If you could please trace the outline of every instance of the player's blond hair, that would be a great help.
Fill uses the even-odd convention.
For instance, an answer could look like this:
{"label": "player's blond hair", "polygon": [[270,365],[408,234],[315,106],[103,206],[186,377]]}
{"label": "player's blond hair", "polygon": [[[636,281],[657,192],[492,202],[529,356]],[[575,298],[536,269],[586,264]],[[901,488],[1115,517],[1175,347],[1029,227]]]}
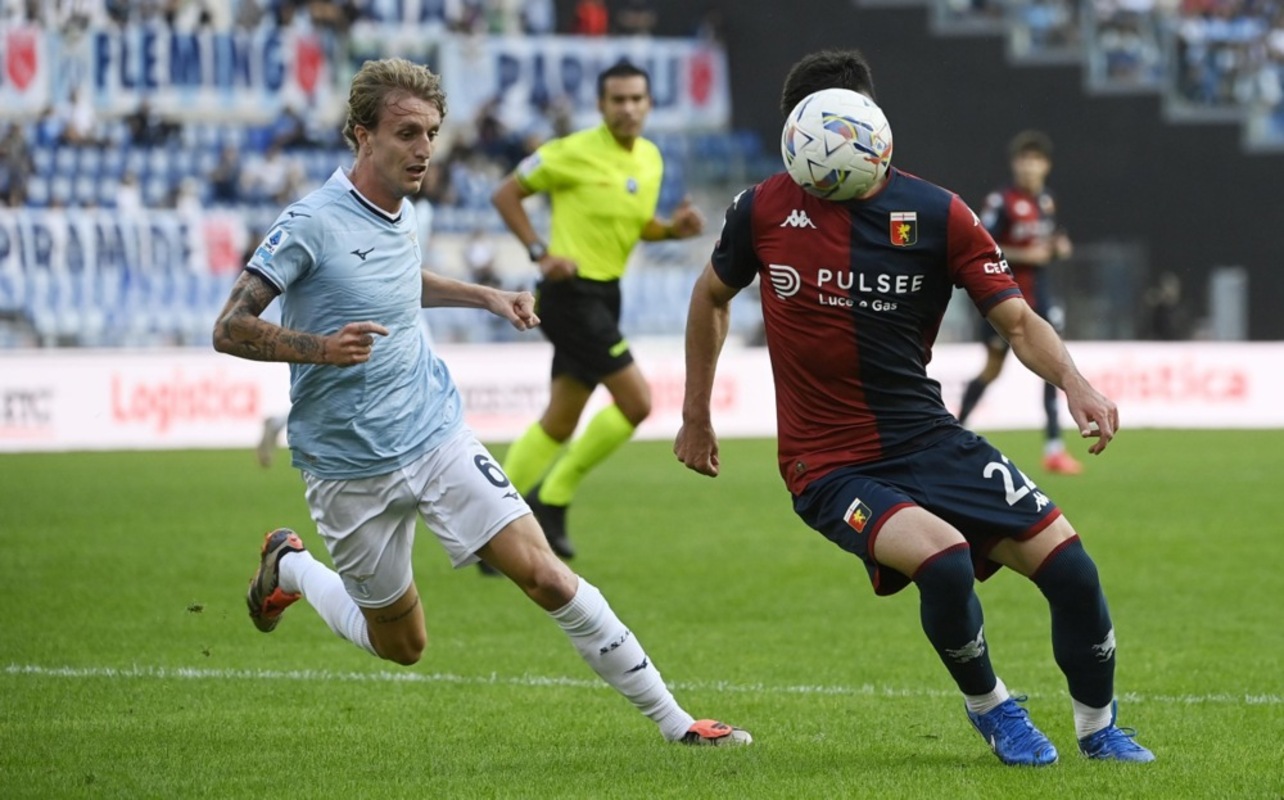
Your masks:
{"label": "player's blond hair", "polygon": [[426,67],[397,57],[366,61],[352,79],[349,96],[347,117],[343,130],[343,136],[355,154],[358,148],[355,127],[362,126],[372,131],[377,128],[385,104],[392,96],[407,95],[421,99],[435,106],[444,118],[447,112],[445,93],[441,86],[441,78]]}

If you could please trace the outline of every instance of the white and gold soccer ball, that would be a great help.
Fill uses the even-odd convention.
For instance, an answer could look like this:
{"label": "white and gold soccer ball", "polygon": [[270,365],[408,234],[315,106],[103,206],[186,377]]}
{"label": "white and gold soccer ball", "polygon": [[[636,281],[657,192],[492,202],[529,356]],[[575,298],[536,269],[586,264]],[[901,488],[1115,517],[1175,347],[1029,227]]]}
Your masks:
{"label": "white and gold soccer ball", "polygon": [[801,100],[788,116],[782,132],[781,151],[787,173],[806,191],[820,198],[837,201],[848,200],[862,195],[882,180],[890,166],[893,147],[892,131],[884,114],[874,101],[859,93],[844,89],[826,89],[814,93]]}

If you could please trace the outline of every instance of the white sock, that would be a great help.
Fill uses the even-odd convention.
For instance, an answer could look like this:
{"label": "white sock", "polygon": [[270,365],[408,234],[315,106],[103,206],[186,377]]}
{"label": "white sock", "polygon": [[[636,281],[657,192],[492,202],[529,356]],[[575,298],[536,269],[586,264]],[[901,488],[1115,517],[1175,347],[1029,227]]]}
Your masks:
{"label": "white sock", "polygon": [[377,656],[369,638],[367,622],[361,611],[348,594],[339,575],[304,551],[282,556],[279,563],[279,580],[281,588],[288,593],[301,593],[306,601],[314,608],[334,633]]}
{"label": "white sock", "polygon": [[1107,727],[1112,723],[1113,703],[1103,708],[1094,708],[1072,699],[1073,711],[1077,738],[1081,740]]}
{"label": "white sock", "polygon": [[1057,455],[1065,451],[1065,445],[1061,438],[1047,440],[1045,443],[1044,452],[1045,457]]}
{"label": "white sock", "polygon": [[996,676],[996,686],[991,692],[980,695],[964,695],[968,711],[978,715],[986,713],[997,707],[1011,697],[1003,681]]}
{"label": "white sock", "polygon": [[679,740],[686,732],[695,719],[681,708],[664,683],[662,677],[630,630],[619,620],[599,590],[581,577],[576,594],[566,606],[549,613],[566,633],[581,656],[598,675],[628,699],[646,716],[657,723],[664,738],[670,741]]}

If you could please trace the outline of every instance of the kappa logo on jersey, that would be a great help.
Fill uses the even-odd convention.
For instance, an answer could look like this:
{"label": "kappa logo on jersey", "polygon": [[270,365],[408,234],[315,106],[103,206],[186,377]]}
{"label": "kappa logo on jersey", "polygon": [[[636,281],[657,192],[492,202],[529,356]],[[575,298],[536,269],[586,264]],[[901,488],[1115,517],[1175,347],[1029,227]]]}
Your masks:
{"label": "kappa logo on jersey", "polygon": [[780,299],[786,299],[796,294],[801,289],[801,279],[797,270],[790,266],[771,263],[768,267],[771,285]]}
{"label": "kappa logo on jersey", "polygon": [[815,229],[816,227],[804,210],[793,209],[785,220],[778,227],[810,228]]}
{"label": "kappa logo on jersey", "polygon": [[890,240],[893,245],[900,246],[909,246],[917,243],[917,212],[890,212],[889,230]]}
{"label": "kappa logo on jersey", "polygon": [[290,234],[281,227],[277,227],[271,230],[256,250],[255,255],[261,260],[265,262],[270,260],[278,249],[288,240]]}
{"label": "kappa logo on jersey", "polygon": [[872,515],[872,510],[857,497],[849,506],[845,514],[845,519],[848,525],[854,529],[857,533],[863,533]]}

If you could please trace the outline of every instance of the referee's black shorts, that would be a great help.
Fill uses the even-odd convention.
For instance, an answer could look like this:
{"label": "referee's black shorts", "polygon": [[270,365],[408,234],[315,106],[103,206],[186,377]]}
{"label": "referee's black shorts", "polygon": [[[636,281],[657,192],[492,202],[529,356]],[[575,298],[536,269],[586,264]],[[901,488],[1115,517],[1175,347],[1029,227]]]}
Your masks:
{"label": "referee's black shorts", "polygon": [[553,377],[568,375],[590,387],[596,386],[604,378],[632,364],[634,360],[619,326],[621,307],[619,280],[597,281],[577,277],[567,280],[538,282],[536,289],[536,312],[541,319],[540,327],[544,335],[555,346],[551,372]]}

